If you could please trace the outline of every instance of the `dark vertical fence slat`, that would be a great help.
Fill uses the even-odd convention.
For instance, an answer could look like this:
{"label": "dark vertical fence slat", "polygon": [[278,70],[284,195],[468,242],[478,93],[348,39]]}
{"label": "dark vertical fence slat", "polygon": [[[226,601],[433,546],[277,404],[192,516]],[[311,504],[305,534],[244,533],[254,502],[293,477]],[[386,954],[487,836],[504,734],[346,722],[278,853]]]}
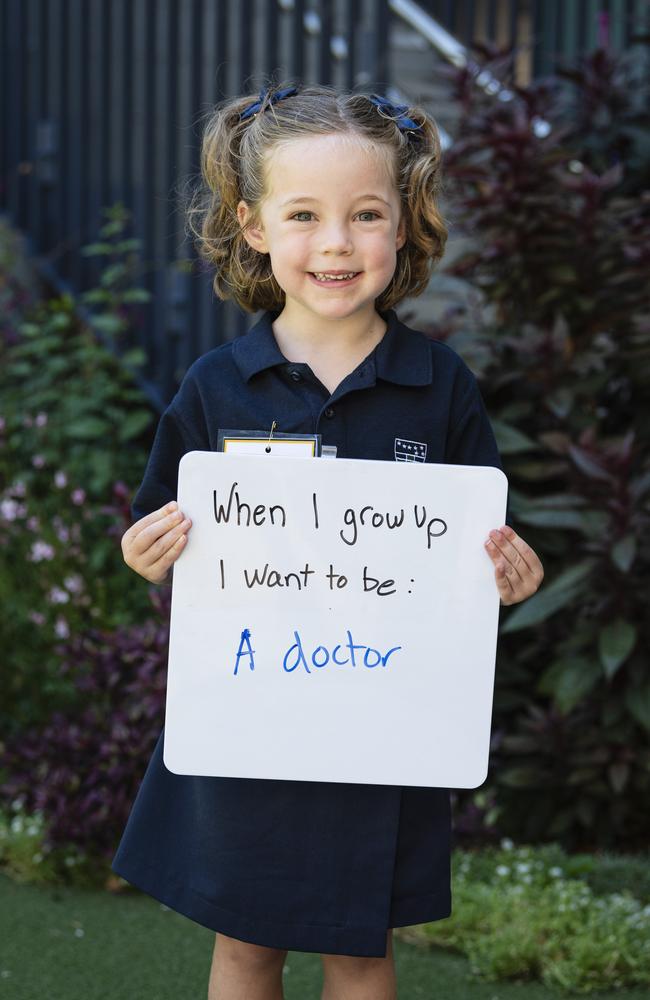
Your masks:
{"label": "dark vertical fence slat", "polygon": [[[155,0],[132,0],[131,10],[133,47],[131,56],[134,68],[132,128],[133,141],[132,148],[133,205],[135,220],[135,227],[141,239],[144,264],[144,271],[141,282],[149,293],[154,295],[154,264],[152,260],[154,242],[152,234],[151,207],[150,197],[153,167],[153,61],[150,56],[155,36]],[[148,321],[145,325],[142,342],[149,360],[153,381],[157,382],[158,362],[158,339],[155,335],[155,316],[152,306],[148,311]]]}
{"label": "dark vertical fence slat", "polygon": [[44,107],[47,126],[47,150],[42,157],[42,180],[45,223],[42,247],[54,248],[62,232],[60,207],[61,145],[62,91],[62,7],[61,0],[51,0],[44,3],[44,29],[46,38],[48,71],[45,83],[45,100]]}
{"label": "dark vertical fence slat", "polygon": [[8,73],[9,85],[7,92],[10,97],[14,112],[9,118],[8,133],[8,141],[9,163],[7,172],[8,204],[14,218],[24,219],[28,185],[24,164],[26,160],[26,131],[27,119],[25,74],[23,70],[26,56],[26,8],[21,4],[13,3],[8,6],[7,44],[8,48]]}
{"label": "dark vertical fence slat", "polygon": [[83,153],[84,145],[88,140],[88,130],[85,112],[87,97],[86,83],[83,68],[83,56],[87,49],[85,29],[86,5],[79,0],[70,0],[68,24],[68,59],[66,65],[67,93],[67,133],[68,163],[65,178],[66,189],[67,241],[63,272],[75,288],[82,287],[82,259],[76,249],[82,241],[81,229],[83,212],[82,201],[84,186],[87,182]]}

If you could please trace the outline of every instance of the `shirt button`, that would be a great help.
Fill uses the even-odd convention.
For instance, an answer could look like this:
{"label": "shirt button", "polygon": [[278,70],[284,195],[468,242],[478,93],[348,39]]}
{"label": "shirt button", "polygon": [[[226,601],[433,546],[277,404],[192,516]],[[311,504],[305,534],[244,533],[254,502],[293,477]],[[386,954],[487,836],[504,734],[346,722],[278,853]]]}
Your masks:
{"label": "shirt button", "polygon": [[291,378],[296,382],[300,382],[302,378],[301,373],[295,370],[292,370],[290,373]]}
{"label": "shirt button", "polygon": [[334,408],[328,407],[324,412],[325,417],[329,419],[333,418],[335,414]]}

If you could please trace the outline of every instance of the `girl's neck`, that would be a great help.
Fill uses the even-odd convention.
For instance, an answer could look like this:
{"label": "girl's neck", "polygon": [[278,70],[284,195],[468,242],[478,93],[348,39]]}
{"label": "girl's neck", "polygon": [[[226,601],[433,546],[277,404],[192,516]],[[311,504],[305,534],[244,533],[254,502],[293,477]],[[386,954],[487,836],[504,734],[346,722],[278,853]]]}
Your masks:
{"label": "girl's neck", "polygon": [[373,309],[371,313],[366,313],[352,319],[315,321],[313,316],[299,316],[285,307],[272,323],[275,338],[282,353],[289,361],[310,363],[313,358],[328,358],[345,363],[346,358],[350,360],[350,370],[367,356],[382,339],[387,327],[381,316]]}

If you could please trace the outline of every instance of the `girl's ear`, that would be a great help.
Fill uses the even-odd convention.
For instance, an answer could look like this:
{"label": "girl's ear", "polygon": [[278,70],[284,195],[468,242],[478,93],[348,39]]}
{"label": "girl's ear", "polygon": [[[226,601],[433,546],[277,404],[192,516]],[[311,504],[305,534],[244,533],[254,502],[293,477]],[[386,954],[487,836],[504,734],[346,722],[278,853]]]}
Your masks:
{"label": "girl's ear", "polygon": [[406,221],[402,213],[396,235],[396,250],[399,250],[403,247],[407,240],[407,230]]}
{"label": "girl's ear", "polygon": [[250,216],[250,211],[246,201],[240,201],[237,207],[237,217],[244,237],[251,247],[261,253],[268,253],[263,228],[261,225],[245,228]]}

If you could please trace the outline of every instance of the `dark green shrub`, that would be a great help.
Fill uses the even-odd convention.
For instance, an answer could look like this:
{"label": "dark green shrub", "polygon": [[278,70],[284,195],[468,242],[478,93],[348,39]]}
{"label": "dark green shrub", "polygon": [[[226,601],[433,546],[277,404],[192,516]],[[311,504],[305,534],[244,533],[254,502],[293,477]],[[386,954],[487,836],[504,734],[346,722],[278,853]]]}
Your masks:
{"label": "dark green shrub", "polygon": [[[111,628],[133,621],[148,611],[147,587],[125,568],[118,539],[130,523],[129,501],[143,471],[155,414],[125,366],[142,362],[140,353],[125,354],[122,364],[94,332],[79,320],[69,295],[39,302],[23,319],[18,311],[0,346],[0,600],[3,608],[0,635],[6,667],[1,720],[3,736],[44,718],[56,707],[64,708],[77,695],[59,671],[58,642],[88,626]],[[112,260],[102,283],[102,336],[119,333],[124,327],[129,290],[122,287],[124,275]],[[103,232],[102,253],[112,246],[116,258],[133,249],[131,242],[119,240],[126,219],[118,210]]]}
{"label": "dark green shrub", "polygon": [[547,577],[535,597],[503,613],[497,674],[493,753],[488,785],[480,793],[494,828],[521,840],[558,839],[570,846],[642,845],[648,843],[650,786],[650,627],[647,614],[650,559],[650,335],[647,306],[650,247],[648,172],[650,150],[640,128],[646,96],[632,55],[616,60],[599,50],[576,69],[524,88],[514,86],[509,61],[502,78],[514,97],[498,102],[475,86],[469,70],[456,74],[455,94],[462,108],[459,142],[447,153],[446,174],[454,206],[453,221],[476,237],[476,246],[451,268],[481,292],[483,328],[469,327],[465,316],[431,332],[455,342],[481,375],[481,385],[504,459],[515,526],[541,556]]}

